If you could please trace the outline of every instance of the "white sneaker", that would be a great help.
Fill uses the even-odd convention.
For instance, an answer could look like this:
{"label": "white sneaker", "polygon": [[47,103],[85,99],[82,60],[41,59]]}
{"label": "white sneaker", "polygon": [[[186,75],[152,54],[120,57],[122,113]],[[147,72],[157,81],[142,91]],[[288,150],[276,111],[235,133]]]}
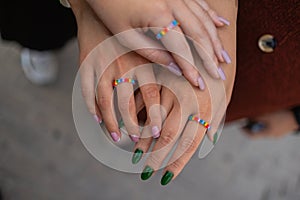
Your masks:
{"label": "white sneaker", "polygon": [[58,72],[58,62],[56,57],[53,52],[49,51],[41,52],[43,51],[37,51],[26,48],[24,48],[21,52],[21,65],[26,77],[33,83],[39,85],[45,85],[50,84],[56,81]]}

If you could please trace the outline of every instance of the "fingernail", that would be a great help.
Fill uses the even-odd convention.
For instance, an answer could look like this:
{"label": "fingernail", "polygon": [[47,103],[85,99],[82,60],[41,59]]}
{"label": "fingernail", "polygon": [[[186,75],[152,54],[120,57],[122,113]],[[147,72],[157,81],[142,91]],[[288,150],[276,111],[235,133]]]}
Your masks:
{"label": "fingernail", "polygon": [[205,88],[205,84],[202,78],[200,77],[197,79],[200,90],[204,90]]}
{"label": "fingernail", "polygon": [[159,126],[153,126],[152,129],[152,137],[155,139],[159,137],[160,135],[160,131],[158,127]]}
{"label": "fingernail", "polygon": [[224,50],[222,50],[222,55],[226,63],[229,64],[232,62],[230,57],[228,53]]}
{"label": "fingernail", "polygon": [[147,166],[146,166],[143,171],[141,175],[141,179],[144,180],[145,180],[149,179],[152,175],[154,171],[151,167]]}
{"label": "fingernail", "polygon": [[124,123],[122,119],[120,119],[120,121],[118,123],[119,128],[122,128],[124,125]]}
{"label": "fingernail", "polygon": [[111,135],[112,138],[114,142],[119,142],[120,141],[120,137],[119,136],[116,132],[112,132]]}
{"label": "fingernail", "polygon": [[171,62],[167,67],[169,71],[170,71],[176,75],[178,76],[182,76],[182,72],[178,66],[179,65],[174,64],[176,63]]}
{"label": "fingernail", "polygon": [[167,185],[172,179],[174,175],[172,172],[168,171],[164,174],[164,175],[161,180],[161,185]]}
{"label": "fingernail", "polygon": [[218,17],[219,21],[220,21],[226,25],[229,26],[230,24],[230,22],[226,19],[222,17]]}
{"label": "fingernail", "polygon": [[133,164],[137,164],[141,159],[143,154],[143,151],[140,149],[136,149],[134,153],[132,158],[132,162]]}
{"label": "fingernail", "polygon": [[96,122],[100,124],[102,123],[102,119],[101,119],[96,115],[93,116]]}
{"label": "fingernail", "polygon": [[138,142],[139,140],[139,136],[135,135],[129,135],[130,139],[134,142]]}
{"label": "fingernail", "polygon": [[218,133],[215,133],[213,137],[213,145],[215,145],[217,141],[218,137]]}
{"label": "fingernail", "polygon": [[218,69],[218,72],[222,80],[226,80],[226,77],[224,72],[222,68],[220,66]]}

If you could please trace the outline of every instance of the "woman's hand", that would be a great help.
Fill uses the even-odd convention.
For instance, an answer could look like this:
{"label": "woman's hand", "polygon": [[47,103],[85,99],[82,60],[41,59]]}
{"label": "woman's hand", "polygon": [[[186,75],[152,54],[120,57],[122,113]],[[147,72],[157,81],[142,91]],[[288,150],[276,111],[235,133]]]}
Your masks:
{"label": "woman's hand", "polygon": [[[90,5],[109,30],[115,34],[128,30],[134,29],[136,30],[118,37],[119,41],[124,45],[134,50],[141,55],[151,61],[168,67],[172,71],[180,75],[181,72],[175,62],[179,65],[183,73],[193,86],[199,86],[203,90],[204,84],[199,72],[194,68],[194,62],[189,45],[183,33],[192,38],[197,45],[197,50],[203,62],[203,65],[210,75],[215,78],[224,78],[220,73],[219,62],[224,62],[231,63],[231,59],[223,47],[217,32],[216,26],[230,25],[228,21],[218,16],[208,5],[204,0],[155,0],[151,1],[129,0],[118,0],[112,1],[104,0],[86,0]],[[172,53],[172,56],[160,49],[164,49],[159,43],[146,36],[144,33],[150,27],[157,27],[150,29],[157,35],[163,27],[167,27],[175,18],[181,25],[177,26],[160,39],[167,50]]]}
{"label": "woman's hand", "polygon": [[[120,139],[121,135],[115,115],[115,109],[113,103],[113,95],[114,91],[113,82],[118,79],[125,78],[136,79],[139,84],[142,96],[148,112],[152,105],[160,104],[160,100],[159,91],[155,79],[151,64],[143,58],[135,53],[130,53],[113,38],[107,40],[100,45],[98,44],[111,36],[110,33],[99,20],[84,0],[69,1],[76,17],[78,28],[78,38],[80,50],[80,61],[81,65],[80,69],[82,93],[88,108],[90,112],[99,123],[103,120],[113,140],[117,143]],[[117,105],[126,128],[131,138],[135,143],[139,140],[140,134],[136,113],[136,109],[133,92],[133,84],[129,83],[122,83],[115,86],[118,100]],[[153,135],[157,136],[158,132],[161,127],[161,117],[159,109],[151,109],[151,114],[153,119],[150,124],[154,129]],[[95,82],[97,82],[97,87],[95,92]]]}

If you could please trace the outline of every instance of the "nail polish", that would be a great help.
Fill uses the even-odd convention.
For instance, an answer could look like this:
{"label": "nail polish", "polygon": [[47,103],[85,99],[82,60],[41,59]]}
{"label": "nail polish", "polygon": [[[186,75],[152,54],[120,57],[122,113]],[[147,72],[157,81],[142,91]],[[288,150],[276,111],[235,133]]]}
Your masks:
{"label": "nail polish", "polygon": [[143,151],[140,149],[136,149],[134,153],[132,158],[132,162],[133,164],[137,164],[141,159],[143,154]]}
{"label": "nail polish", "polygon": [[135,135],[129,135],[130,139],[134,142],[135,142],[135,143],[139,141],[139,136]]}
{"label": "nail polish", "polygon": [[120,119],[120,121],[118,123],[119,128],[120,128],[124,127],[124,123],[122,119]]}
{"label": "nail polish", "polygon": [[172,62],[167,66],[167,67],[169,71],[170,71],[176,75],[178,76],[182,76],[182,72],[178,66],[178,65]]}
{"label": "nail polish", "polygon": [[224,50],[222,50],[222,55],[226,63],[229,64],[232,62],[230,57],[228,53]]}
{"label": "nail polish", "polygon": [[120,137],[119,136],[116,132],[112,132],[111,135],[112,138],[114,142],[119,142],[120,141]]}
{"label": "nail polish", "polygon": [[102,119],[101,119],[96,115],[93,116],[96,122],[100,124],[102,123]]}
{"label": "nail polish", "polygon": [[166,172],[163,176],[161,180],[161,185],[166,185],[171,181],[174,176],[174,174],[172,172],[168,171],[166,171]]}
{"label": "nail polish", "polygon": [[154,171],[151,167],[147,166],[146,166],[143,171],[141,175],[141,179],[144,180],[145,180],[149,179],[152,175]]}
{"label": "nail polish", "polygon": [[218,72],[222,80],[226,80],[226,77],[224,72],[222,68],[220,66],[218,69]]}
{"label": "nail polish", "polygon": [[219,21],[220,21],[224,24],[228,26],[230,25],[230,22],[226,19],[222,17],[218,17]]}
{"label": "nail polish", "polygon": [[199,86],[200,90],[204,90],[205,88],[205,84],[202,78],[200,76],[197,81]]}
{"label": "nail polish", "polygon": [[160,131],[158,127],[159,126],[153,126],[152,129],[152,137],[155,139],[159,137],[160,135]]}
{"label": "nail polish", "polygon": [[213,145],[215,145],[217,141],[218,137],[218,133],[215,133],[213,137]]}

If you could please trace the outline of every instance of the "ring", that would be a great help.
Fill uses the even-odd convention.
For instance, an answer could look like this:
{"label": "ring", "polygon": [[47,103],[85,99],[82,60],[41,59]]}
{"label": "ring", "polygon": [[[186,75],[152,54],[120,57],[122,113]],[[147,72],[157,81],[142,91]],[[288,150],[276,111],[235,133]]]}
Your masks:
{"label": "ring", "polygon": [[120,84],[123,83],[130,83],[134,85],[135,83],[136,85],[136,80],[129,78],[119,78],[121,79],[117,79],[113,81],[113,87],[115,87]]}
{"label": "ring", "polygon": [[190,116],[189,117],[190,122],[191,121],[195,121],[202,125],[207,129],[210,130],[211,127],[205,120],[201,119],[198,117],[192,115]]}
{"label": "ring", "polygon": [[159,41],[165,34],[166,36],[167,31],[168,33],[169,31],[177,26],[181,25],[180,24],[177,20],[173,20],[169,25],[159,32],[156,36],[156,37]]}

